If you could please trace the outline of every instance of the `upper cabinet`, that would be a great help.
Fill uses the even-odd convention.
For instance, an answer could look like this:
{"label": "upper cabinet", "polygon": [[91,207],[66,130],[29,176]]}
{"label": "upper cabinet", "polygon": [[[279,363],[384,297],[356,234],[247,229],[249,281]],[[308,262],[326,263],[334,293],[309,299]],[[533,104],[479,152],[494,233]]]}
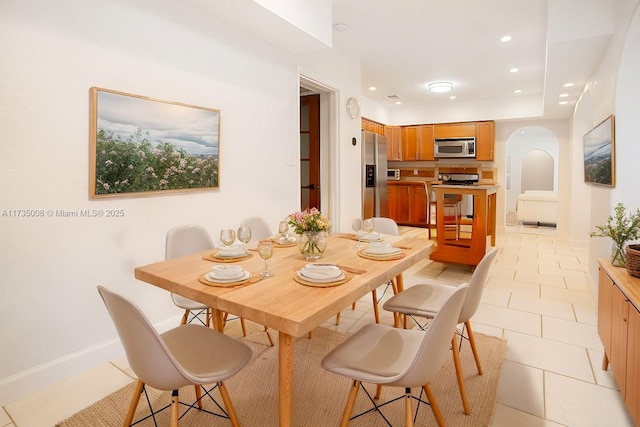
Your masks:
{"label": "upper cabinet", "polygon": [[402,126],[384,126],[384,134],[387,139],[387,160],[392,161],[402,161]]}
{"label": "upper cabinet", "polygon": [[434,125],[421,125],[419,126],[404,126],[402,129],[402,160],[405,161],[428,160],[435,160],[434,155]]}
{"label": "upper cabinet", "polygon": [[384,135],[384,125],[380,123],[370,120],[363,118],[361,120],[361,128],[362,130],[372,132],[377,134]]}
{"label": "upper cabinet", "polygon": [[434,124],[434,138],[446,138],[469,137],[476,137],[476,122],[469,122],[465,123],[450,123]]}
{"label": "upper cabinet", "polygon": [[494,159],[495,122],[493,121],[476,122],[476,160],[483,161],[493,161]]}

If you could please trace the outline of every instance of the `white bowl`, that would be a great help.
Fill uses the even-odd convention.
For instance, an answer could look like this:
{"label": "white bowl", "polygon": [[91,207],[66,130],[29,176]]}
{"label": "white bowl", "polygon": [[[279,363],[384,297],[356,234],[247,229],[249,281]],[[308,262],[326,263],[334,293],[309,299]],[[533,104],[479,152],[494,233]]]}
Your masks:
{"label": "white bowl", "polygon": [[235,244],[237,245],[228,246],[224,246],[219,249],[218,254],[218,255],[223,256],[240,256],[246,254],[245,250],[244,245],[240,244]]}
{"label": "white bowl", "polygon": [[244,273],[242,267],[231,265],[216,265],[211,268],[212,275],[216,278],[227,279],[241,277]]}
{"label": "white bowl", "polygon": [[368,248],[366,248],[365,253],[373,255],[389,255],[394,254],[400,252],[399,248],[392,247],[390,243],[386,243],[375,242],[370,244]]}

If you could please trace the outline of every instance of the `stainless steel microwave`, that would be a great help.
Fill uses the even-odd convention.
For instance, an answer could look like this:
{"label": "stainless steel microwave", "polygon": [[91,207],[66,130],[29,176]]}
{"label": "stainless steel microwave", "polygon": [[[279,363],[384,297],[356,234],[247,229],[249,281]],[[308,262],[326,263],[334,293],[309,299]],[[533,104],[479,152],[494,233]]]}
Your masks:
{"label": "stainless steel microwave", "polygon": [[475,143],[475,137],[461,137],[459,138],[436,138],[434,141],[434,156],[437,158],[476,158]]}
{"label": "stainless steel microwave", "polygon": [[387,180],[400,180],[400,169],[387,169]]}

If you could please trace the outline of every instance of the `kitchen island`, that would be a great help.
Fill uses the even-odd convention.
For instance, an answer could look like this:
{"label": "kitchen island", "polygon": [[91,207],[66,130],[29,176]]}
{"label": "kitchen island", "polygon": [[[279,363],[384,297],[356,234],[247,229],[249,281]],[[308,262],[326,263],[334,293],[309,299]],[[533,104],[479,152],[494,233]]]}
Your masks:
{"label": "kitchen island", "polygon": [[[474,266],[478,264],[486,252],[488,247],[495,246],[496,220],[496,197],[498,185],[452,185],[443,184],[431,186],[436,196],[436,216],[437,246],[429,256],[432,261],[465,264]],[[473,216],[466,216],[462,215],[461,202],[462,196],[472,196],[473,204]]]}

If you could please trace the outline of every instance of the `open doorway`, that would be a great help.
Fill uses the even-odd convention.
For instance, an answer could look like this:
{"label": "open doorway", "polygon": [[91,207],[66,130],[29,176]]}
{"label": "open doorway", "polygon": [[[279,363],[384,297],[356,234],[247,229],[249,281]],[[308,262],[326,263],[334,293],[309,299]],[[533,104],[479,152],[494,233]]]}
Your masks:
{"label": "open doorway", "polygon": [[[310,78],[300,75],[299,85],[300,89],[300,180],[301,184],[300,195],[301,209],[316,206],[331,220],[334,229],[339,229],[339,221],[338,202],[340,195],[338,180],[339,151],[337,146],[338,136],[338,97],[335,89]],[[317,127],[317,153],[312,153],[314,142],[307,141],[307,137],[311,138],[312,131],[302,131],[307,128],[307,123],[303,124],[303,114],[308,118],[312,115],[318,118]],[[317,114],[311,110],[316,107],[310,107],[308,112],[303,112],[303,104],[312,103],[313,98],[317,100]],[[319,182],[314,176],[316,167],[319,175]],[[315,188],[303,188],[311,185],[312,183]]]}

